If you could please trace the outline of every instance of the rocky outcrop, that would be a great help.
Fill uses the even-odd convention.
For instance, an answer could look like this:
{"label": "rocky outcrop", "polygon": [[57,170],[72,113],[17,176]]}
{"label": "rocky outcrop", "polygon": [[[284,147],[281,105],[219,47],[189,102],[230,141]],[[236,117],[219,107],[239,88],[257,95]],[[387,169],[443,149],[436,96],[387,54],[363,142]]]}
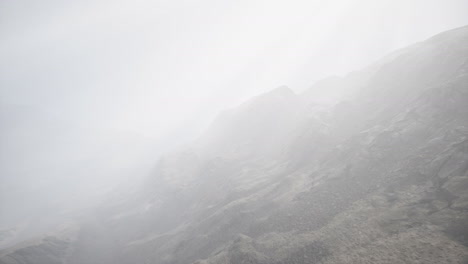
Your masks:
{"label": "rocky outcrop", "polygon": [[[468,26],[450,31],[389,55],[368,68],[341,78],[333,78],[320,83],[303,94],[296,94],[284,86],[259,97],[221,115],[203,137],[189,148],[167,155],[138,193],[102,206],[82,221],[80,231],[71,239],[61,243],[44,240],[25,253],[26,246],[1,254],[0,263],[39,263],[24,256],[46,251],[51,263],[147,263],[250,264],[361,263],[466,263],[468,257],[468,110]],[[321,105],[316,99],[335,98],[343,91],[341,103]],[[319,89],[332,89],[330,95]]]}

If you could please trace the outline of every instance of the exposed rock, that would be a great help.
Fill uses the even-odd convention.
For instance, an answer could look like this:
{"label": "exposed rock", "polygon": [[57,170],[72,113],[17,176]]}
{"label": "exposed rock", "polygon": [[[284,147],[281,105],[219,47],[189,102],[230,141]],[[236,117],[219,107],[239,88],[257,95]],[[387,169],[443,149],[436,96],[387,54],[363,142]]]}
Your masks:
{"label": "exposed rock", "polygon": [[[257,97],[221,115],[203,137],[189,149],[168,155],[162,160],[142,191],[124,201],[98,208],[91,219],[84,220],[78,235],[71,241],[43,240],[37,245],[17,248],[1,255],[0,263],[96,263],[104,264],[157,263],[240,264],[373,263],[466,263],[468,255],[468,47],[468,26],[443,33],[426,41],[393,53],[370,67],[346,77],[324,81],[302,95],[283,87]],[[341,103],[323,108],[312,101],[320,87],[327,87],[335,91],[347,91]]]}

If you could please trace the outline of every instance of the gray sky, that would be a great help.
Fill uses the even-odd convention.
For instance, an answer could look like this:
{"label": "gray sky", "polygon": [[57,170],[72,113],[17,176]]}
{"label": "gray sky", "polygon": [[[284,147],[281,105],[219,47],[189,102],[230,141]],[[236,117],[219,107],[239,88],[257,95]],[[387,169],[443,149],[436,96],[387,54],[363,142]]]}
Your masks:
{"label": "gray sky", "polygon": [[1,98],[3,102],[36,106],[76,124],[93,129],[118,129],[131,130],[156,139],[194,134],[207,124],[221,109],[235,105],[251,96],[284,84],[296,90],[306,89],[315,80],[334,74],[342,74],[364,66],[392,50],[424,39],[441,31],[468,24],[468,0],[337,0],[321,1],[307,0],[270,1],[252,0],[224,1],[207,0],[149,1],[137,0],[53,1],[2,0],[0,4],[0,70]]}
{"label": "gray sky", "polygon": [[31,0],[0,0],[0,216],[0,227],[59,214],[92,201],[120,182],[126,184],[137,176],[145,177],[153,167],[159,154],[172,147],[196,137],[221,110],[234,106],[252,96],[285,84],[297,91],[304,90],[317,80],[332,75],[340,75],[365,66],[394,49],[422,40],[442,31],[468,24],[468,0],[289,0],[285,1],[239,0],[235,1],[209,0],[91,0],[87,1]]}

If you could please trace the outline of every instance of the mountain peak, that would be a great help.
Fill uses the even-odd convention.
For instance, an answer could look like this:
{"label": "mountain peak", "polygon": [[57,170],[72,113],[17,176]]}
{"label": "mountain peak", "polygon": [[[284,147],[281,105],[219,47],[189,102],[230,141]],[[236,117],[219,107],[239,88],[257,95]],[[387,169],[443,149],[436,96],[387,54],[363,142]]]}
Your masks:
{"label": "mountain peak", "polygon": [[269,92],[266,93],[269,94],[278,94],[287,96],[294,95],[295,95],[295,92],[287,86],[285,84],[274,89]]}

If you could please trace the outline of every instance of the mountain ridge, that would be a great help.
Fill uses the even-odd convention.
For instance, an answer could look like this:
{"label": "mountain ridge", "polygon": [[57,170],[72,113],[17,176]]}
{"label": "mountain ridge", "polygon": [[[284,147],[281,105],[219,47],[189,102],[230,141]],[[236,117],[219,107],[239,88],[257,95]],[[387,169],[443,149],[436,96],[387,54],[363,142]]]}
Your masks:
{"label": "mountain ridge", "polygon": [[[188,263],[207,264],[328,263],[466,263],[468,257],[468,165],[468,26],[439,34],[425,41],[393,53],[365,69],[343,77],[326,80],[299,94],[284,86],[257,97],[221,115],[201,138],[184,150],[165,156],[139,192],[111,206],[104,204],[97,208],[94,218],[83,221],[80,231],[62,239],[67,254],[49,247],[50,241],[44,244],[55,263],[156,263],[165,264]],[[0,264],[34,263],[21,260],[29,254],[39,254],[36,249],[20,249],[0,254]],[[330,96],[316,92],[325,86],[332,90],[331,97],[336,101],[335,91],[351,91],[338,103],[318,108],[315,96]]]}

